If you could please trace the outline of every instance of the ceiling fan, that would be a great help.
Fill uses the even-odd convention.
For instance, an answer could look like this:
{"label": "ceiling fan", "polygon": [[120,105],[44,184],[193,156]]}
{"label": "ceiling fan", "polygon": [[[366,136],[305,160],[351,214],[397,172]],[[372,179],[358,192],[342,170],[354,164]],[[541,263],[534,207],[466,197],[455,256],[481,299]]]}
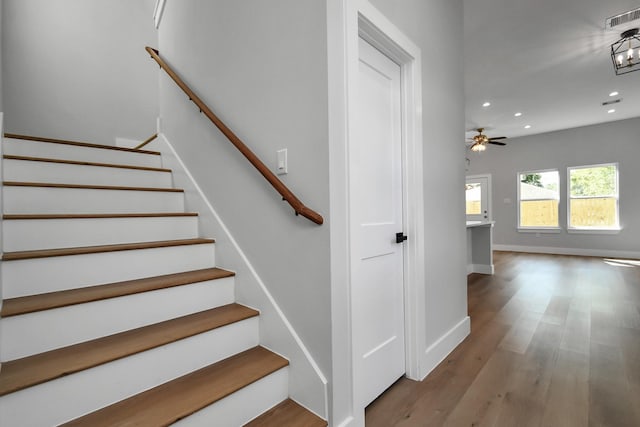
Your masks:
{"label": "ceiling fan", "polygon": [[475,130],[479,133],[469,140],[474,141],[470,147],[472,151],[478,152],[486,150],[487,144],[491,144],[503,146],[507,144],[497,140],[506,139],[504,136],[500,137],[488,137],[487,135],[483,134],[484,128],[479,128]]}

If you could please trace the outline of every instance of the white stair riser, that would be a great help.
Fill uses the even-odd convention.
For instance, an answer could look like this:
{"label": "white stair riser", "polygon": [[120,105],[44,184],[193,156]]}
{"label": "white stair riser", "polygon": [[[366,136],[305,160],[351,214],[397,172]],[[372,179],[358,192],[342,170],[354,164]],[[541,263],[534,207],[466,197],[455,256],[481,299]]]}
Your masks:
{"label": "white stair riser", "polygon": [[233,277],[209,281],[109,299],[9,317],[0,320],[0,336],[2,340],[0,360],[4,361],[16,359],[70,345],[183,316],[216,307],[232,303],[234,299]]}
{"label": "white stair riser", "polygon": [[87,213],[141,213],[184,212],[184,195],[180,192],[87,189],[69,188],[28,187],[3,186],[4,213],[10,214]]}
{"label": "white stair riser", "polygon": [[0,409],[3,425],[12,426],[44,426],[57,425],[118,401],[213,363],[257,345],[258,339],[258,320],[253,318],[188,338],[157,348],[121,359],[0,397]]}
{"label": "white stair riser", "polygon": [[68,160],[119,164],[150,167],[161,167],[161,155],[156,155],[123,151],[62,144],[11,139],[5,138],[3,146],[3,155],[12,155]]}
{"label": "white stair riser", "polygon": [[3,180],[8,181],[53,183],[66,184],[101,185],[145,187],[168,188],[172,187],[172,178],[170,172],[122,168],[79,165],[48,162],[5,159],[3,165]]}
{"label": "white stair riser", "polygon": [[2,268],[3,290],[3,298],[10,298],[109,283],[214,267],[215,263],[214,244],[199,244],[147,249],[108,252],[104,253],[51,257],[12,261],[5,261]]}
{"label": "white stair riser", "polygon": [[188,239],[198,237],[198,216],[175,217],[98,218],[50,219],[6,220],[2,222],[2,228],[4,247],[4,252],[75,247],[168,240]]}
{"label": "white stair riser", "polygon": [[253,383],[217,402],[173,424],[172,427],[207,427],[211,426],[222,427],[237,427],[245,424],[284,400],[288,397],[288,367],[285,367]]}

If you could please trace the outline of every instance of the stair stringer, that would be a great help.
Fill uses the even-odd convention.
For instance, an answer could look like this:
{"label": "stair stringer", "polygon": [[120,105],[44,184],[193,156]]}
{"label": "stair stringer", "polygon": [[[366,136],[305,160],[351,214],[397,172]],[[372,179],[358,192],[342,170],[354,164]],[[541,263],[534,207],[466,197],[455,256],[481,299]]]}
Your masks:
{"label": "stair stringer", "polygon": [[[4,172],[2,168],[2,160],[3,156],[2,151],[2,140],[4,137],[4,113],[0,112],[0,260],[4,252],[4,247],[2,244],[3,240],[2,231],[2,212],[4,212],[4,202],[2,198],[3,190],[3,182]],[[4,301],[4,286],[0,281],[0,310],[2,310],[2,301]],[[2,268],[4,263],[0,261],[0,277],[2,277]],[[0,346],[3,341],[2,338],[2,328],[0,328]],[[0,371],[2,368],[2,363],[0,360]],[[3,349],[4,348],[0,347],[0,352],[1,354]]]}
{"label": "stair stringer", "polygon": [[[4,206],[3,199],[1,196],[3,193],[3,168],[1,159],[3,158],[3,145],[1,142],[3,138],[4,134],[3,121],[3,114],[4,113],[0,112],[0,259],[2,259],[3,251],[4,249],[2,244],[3,240],[2,230],[3,228],[1,223],[2,219],[2,212],[4,212]],[[3,287],[0,282],[0,310],[2,309],[3,297]],[[0,261],[0,277],[2,277],[2,267],[3,263]],[[0,335],[0,343],[2,341]],[[0,327],[0,334],[2,333]],[[1,368],[1,362],[0,364],[0,370]],[[2,350],[0,347],[0,351]]]}
{"label": "stair stringer", "polygon": [[199,213],[199,228],[201,235],[216,235],[216,254],[225,259],[225,265],[236,272],[236,289],[242,289],[242,298],[237,301],[260,311],[260,341],[261,345],[289,359],[289,394],[292,399],[324,419],[328,419],[328,386],[326,378],[297,333],[282,311],[253,266],[217,213],[165,135],[160,132],[157,138],[144,148],[162,152],[162,167],[173,170],[174,187],[184,188],[185,207],[187,211],[195,211]]}

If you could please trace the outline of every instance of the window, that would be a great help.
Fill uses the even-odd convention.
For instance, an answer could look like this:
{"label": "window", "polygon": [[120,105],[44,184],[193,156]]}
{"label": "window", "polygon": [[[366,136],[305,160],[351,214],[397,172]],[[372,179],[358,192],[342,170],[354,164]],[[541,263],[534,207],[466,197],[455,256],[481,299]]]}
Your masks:
{"label": "window", "polygon": [[614,230],[619,229],[618,204],[618,164],[603,164],[598,165],[574,167],[568,168],[568,192],[569,196],[568,217],[569,230]]}
{"label": "window", "polygon": [[559,202],[559,172],[556,170],[547,170],[545,171],[538,171],[522,172],[518,174],[518,203],[519,214],[518,227],[520,231],[525,231],[528,229],[533,229],[537,231],[546,229],[555,231],[559,230],[558,210]]}
{"label": "window", "polygon": [[490,202],[490,195],[491,175],[474,175],[472,176],[467,176],[465,186],[466,210],[466,217],[467,221],[491,221]]}
{"label": "window", "polygon": [[482,213],[481,206],[482,195],[481,194],[481,187],[480,183],[468,183],[465,185],[466,193],[466,215],[479,215]]}

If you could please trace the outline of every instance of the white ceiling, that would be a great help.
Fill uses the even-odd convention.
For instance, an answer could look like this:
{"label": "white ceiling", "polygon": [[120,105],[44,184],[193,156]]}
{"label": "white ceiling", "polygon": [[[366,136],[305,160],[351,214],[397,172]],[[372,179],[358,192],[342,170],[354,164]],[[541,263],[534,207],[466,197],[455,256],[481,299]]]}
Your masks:
{"label": "white ceiling", "polygon": [[[620,38],[620,32],[629,28],[640,27],[640,21],[620,26],[614,31],[605,31],[606,18],[640,7],[640,0],[464,0],[464,22],[466,130],[484,126],[489,137],[504,136],[509,138],[635,117],[640,116],[640,71],[619,76],[615,75],[610,55],[610,45]],[[622,102],[608,107],[601,103],[622,97]],[[492,103],[490,107],[481,107],[486,100]],[[614,90],[620,94],[612,98],[608,96]],[[615,108],[615,113],[606,113],[609,108]],[[514,117],[515,112],[522,112],[522,117]],[[467,132],[466,137],[474,136],[474,132]]]}

